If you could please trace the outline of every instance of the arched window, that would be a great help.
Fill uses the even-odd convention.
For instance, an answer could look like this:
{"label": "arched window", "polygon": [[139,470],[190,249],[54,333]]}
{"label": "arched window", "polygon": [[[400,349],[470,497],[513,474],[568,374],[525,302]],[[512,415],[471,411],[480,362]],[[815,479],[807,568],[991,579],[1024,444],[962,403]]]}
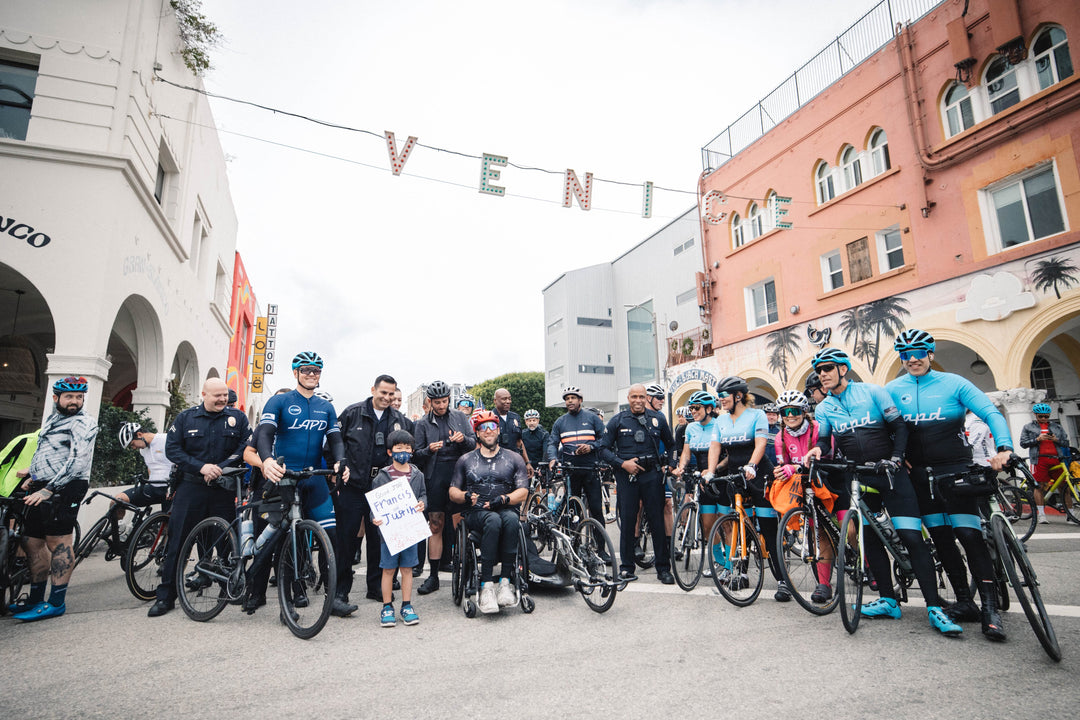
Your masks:
{"label": "arched window", "polygon": [[777,214],[777,193],[774,191],[769,191],[766,196],[764,208],[764,220],[763,224],[766,232],[770,231],[776,228],[776,224],[778,219]]}
{"label": "arched window", "polygon": [[1066,33],[1059,27],[1053,26],[1045,29],[1037,37],[1032,46],[1032,52],[1034,56],[1034,64],[1038,79],[1040,91],[1072,75],[1073,67],[1069,52]]}
{"label": "arched window", "polygon": [[841,155],[841,164],[844,180],[844,189],[849,190],[855,188],[863,182],[862,167],[858,151],[854,147],[849,145],[844,150]]}
{"label": "arched window", "polygon": [[744,233],[744,228],[741,219],[737,213],[732,215],[731,219],[732,239],[734,248],[738,248],[745,244]]}
{"label": "arched window", "polygon": [[960,83],[955,83],[944,96],[944,105],[947,128],[947,136],[951,137],[972,127],[975,123],[972,99],[966,87]]}
{"label": "arched window", "polygon": [[986,72],[985,79],[991,114],[996,114],[1020,102],[1020,91],[1018,85],[1015,67],[1003,56],[997,58],[991,62]]}
{"label": "arched window", "polygon": [[1052,399],[1056,397],[1056,388],[1054,380],[1053,373],[1050,363],[1042,355],[1036,355],[1033,359],[1030,374],[1031,388],[1046,390],[1046,399]]}
{"label": "arched window", "polygon": [[816,178],[819,204],[823,204],[833,199],[836,196],[832,172],[827,163],[821,161],[816,172]]}
{"label": "arched window", "polygon": [[889,153],[887,136],[884,130],[879,128],[875,130],[870,139],[868,146],[870,153],[873,172],[875,176],[883,173],[890,169],[891,165]]}
{"label": "arched window", "polygon": [[750,227],[750,239],[755,239],[763,234],[763,216],[756,202],[751,204],[748,214],[748,220]]}

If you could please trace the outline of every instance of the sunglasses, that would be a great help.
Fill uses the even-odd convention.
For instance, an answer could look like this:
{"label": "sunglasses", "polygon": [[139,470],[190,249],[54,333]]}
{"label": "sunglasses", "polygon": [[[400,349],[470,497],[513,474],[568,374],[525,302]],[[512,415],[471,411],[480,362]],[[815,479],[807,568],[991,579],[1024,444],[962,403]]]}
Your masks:
{"label": "sunglasses", "polygon": [[780,414],[784,417],[800,416],[804,414],[802,409],[794,407],[785,407],[780,410]]}
{"label": "sunglasses", "polygon": [[906,362],[910,360],[918,360],[926,358],[929,355],[927,350],[922,349],[920,350],[903,351],[899,352],[900,361]]}
{"label": "sunglasses", "polygon": [[726,398],[731,397],[731,393],[724,391],[718,393],[718,397],[722,399]]}
{"label": "sunglasses", "polygon": [[688,407],[690,411],[699,411],[703,409],[703,405],[692,405]]}
{"label": "sunglasses", "polygon": [[482,432],[486,432],[491,431],[498,430],[498,423],[491,421],[480,424],[477,428],[477,431]]}
{"label": "sunglasses", "polygon": [[312,376],[316,376],[321,375],[321,369],[314,367],[303,367],[299,368],[300,375]]}
{"label": "sunglasses", "polygon": [[830,373],[837,369],[837,364],[822,364],[815,367],[815,369],[819,374],[823,372]]}
{"label": "sunglasses", "polygon": [[1036,414],[1035,417],[1039,420],[1048,420],[1050,416],[1046,414]]}

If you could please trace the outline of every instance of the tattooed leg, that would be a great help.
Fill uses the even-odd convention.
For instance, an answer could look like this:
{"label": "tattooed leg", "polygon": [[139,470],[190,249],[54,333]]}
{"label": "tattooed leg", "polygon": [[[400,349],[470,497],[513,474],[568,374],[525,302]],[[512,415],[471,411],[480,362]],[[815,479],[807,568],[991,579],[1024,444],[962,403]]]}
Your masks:
{"label": "tattooed leg", "polygon": [[29,559],[30,567],[31,582],[44,582],[48,580],[51,561],[51,556],[45,539],[24,537],[23,547]]}
{"label": "tattooed leg", "polygon": [[53,585],[66,585],[71,575],[74,566],[73,535],[69,534],[65,536],[48,536],[46,540],[51,551],[51,564],[49,573]]}

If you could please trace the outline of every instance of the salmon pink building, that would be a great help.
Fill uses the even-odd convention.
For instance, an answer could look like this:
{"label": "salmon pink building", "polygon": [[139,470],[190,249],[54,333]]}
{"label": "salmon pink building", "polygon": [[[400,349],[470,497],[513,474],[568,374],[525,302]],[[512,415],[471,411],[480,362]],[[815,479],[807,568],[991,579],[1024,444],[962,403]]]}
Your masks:
{"label": "salmon pink building", "polygon": [[1045,0],[948,0],[939,3],[885,0],[704,148],[699,203],[706,271],[702,315],[713,336],[713,355],[687,364],[717,376],[742,374],[761,398],[773,398],[785,388],[802,388],[814,352],[828,344],[848,351],[858,378],[883,384],[902,371],[892,340],[905,327],[924,328],[937,338],[940,368],[967,376],[1001,405],[1015,431],[1028,419],[1032,401],[1047,398],[1076,442],[1080,392],[1080,78],[1075,68],[1080,30],[1080,4]]}

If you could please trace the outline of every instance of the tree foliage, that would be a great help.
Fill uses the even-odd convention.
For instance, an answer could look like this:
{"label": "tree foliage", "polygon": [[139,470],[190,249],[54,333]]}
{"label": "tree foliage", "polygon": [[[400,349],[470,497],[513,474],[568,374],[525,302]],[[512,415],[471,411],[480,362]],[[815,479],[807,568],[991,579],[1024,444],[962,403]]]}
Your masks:
{"label": "tree foliage", "polygon": [[145,409],[136,413],[114,406],[106,401],[100,407],[98,418],[99,431],[95,441],[95,447],[90,482],[92,486],[106,486],[129,485],[133,476],[146,473],[145,463],[135,449],[121,449],[118,434],[121,426],[128,422],[139,422],[145,430],[152,432],[158,431]]}
{"label": "tree foliage", "polygon": [[511,394],[512,410],[523,416],[527,409],[539,410],[541,424],[545,429],[550,430],[555,420],[565,412],[560,408],[549,408],[545,406],[545,389],[544,374],[540,372],[512,372],[490,379],[473,386],[469,392],[481,402],[485,408],[493,409],[494,405],[493,399],[495,390],[505,387]]}
{"label": "tree foliage", "polygon": [[202,0],[170,0],[170,5],[176,14],[181,45],[180,53],[185,64],[194,75],[201,76],[211,68],[209,51],[220,43],[222,36],[216,25],[209,21],[202,11]]}

